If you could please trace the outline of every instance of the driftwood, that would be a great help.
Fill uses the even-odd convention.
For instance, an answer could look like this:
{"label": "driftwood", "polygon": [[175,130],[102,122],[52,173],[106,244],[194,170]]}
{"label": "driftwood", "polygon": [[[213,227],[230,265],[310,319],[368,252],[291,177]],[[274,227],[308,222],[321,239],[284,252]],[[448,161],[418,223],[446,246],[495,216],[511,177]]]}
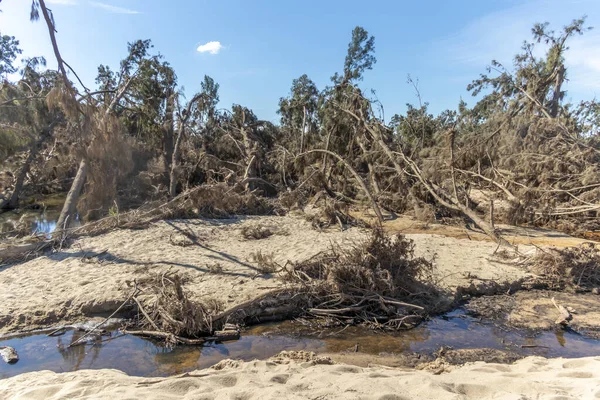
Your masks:
{"label": "driftwood", "polygon": [[278,289],[268,293],[258,298],[244,302],[225,311],[213,317],[213,323],[217,326],[224,324],[227,329],[227,323],[248,322],[256,323],[261,322],[268,322],[282,320],[286,318],[296,316],[302,313],[308,303],[309,297],[308,293],[299,293],[297,288],[289,289]]}
{"label": "driftwood", "polygon": [[220,342],[220,341],[237,340],[240,338],[240,334],[238,330],[216,331],[212,336],[201,338],[193,339],[181,337],[168,332],[144,330],[122,330],[123,334],[128,334],[158,339],[163,339],[170,343],[176,344],[197,345],[201,345],[207,342],[215,341]]}
{"label": "driftwood", "polygon": [[52,240],[45,241],[20,245],[12,246],[0,249],[0,263],[10,262],[19,260],[47,249],[53,246],[55,242]]}
{"label": "driftwood", "polygon": [[9,364],[13,364],[17,362],[18,362],[19,358],[17,353],[15,349],[11,347],[7,346],[0,346],[0,356],[3,360],[5,362]]}
{"label": "driftwood", "polygon": [[557,325],[567,326],[569,322],[573,318],[570,312],[564,306],[557,304],[554,298],[551,298],[552,302],[560,314],[560,316],[555,322],[556,326]]}

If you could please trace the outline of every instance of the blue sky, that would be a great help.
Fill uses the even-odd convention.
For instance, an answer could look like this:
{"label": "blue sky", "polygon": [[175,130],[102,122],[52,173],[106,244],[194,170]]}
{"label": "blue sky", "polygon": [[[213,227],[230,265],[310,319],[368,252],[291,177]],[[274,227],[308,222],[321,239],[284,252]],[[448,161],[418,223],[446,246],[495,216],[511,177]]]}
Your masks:
{"label": "blue sky", "polygon": [[[301,1],[231,0],[166,1],[162,0],[46,0],[57,21],[57,36],[63,57],[78,73],[87,85],[93,87],[98,65],[102,63],[117,68],[119,60],[125,56],[127,41],[151,38],[156,48],[173,66],[189,97],[197,90],[205,74],[212,76],[221,86],[221,107],[230,107],[233,102],[251,107],[260,118],[276,122],[278,98],[287,94],[293,79],[305,73],[321,88],[328,84],[331,76],[342,69],[350,33],[354,26],[361,25],[375,36],[377,64],[366,75],[362,87],[376,90],[377,96],[384,106],[387,120],[393,113],[404,112],[406,103],[417,103],[414,91],[406,82],[407,75],[418,78],[422,97],[434,112],[456,107],[461,96],[470,104],[474,102],[464,88],[494,59],[509,63],[524,39],[529,39],[532,23],[548,21],[557,29],[583,14],[588,15],[588,25],[599,28],[573,40],[567,59],[569,68],[568,97],[575,101],[594,98],[600,91],[600,0],[509,0],[403,1],[305,0]],[[3,0],[0,6],[0,33],[17,36],[26,56],[45,55],[51,68],[57,67],[43,22],[29,23],[30,0]],[[213,42],[205,48],[211,51],[199,52],[197,47]]]}

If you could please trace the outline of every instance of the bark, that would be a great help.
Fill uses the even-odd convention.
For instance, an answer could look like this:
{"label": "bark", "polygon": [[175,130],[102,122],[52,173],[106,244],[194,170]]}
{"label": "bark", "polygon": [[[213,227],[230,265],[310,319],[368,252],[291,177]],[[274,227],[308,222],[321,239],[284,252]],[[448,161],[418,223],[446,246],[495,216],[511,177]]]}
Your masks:
{"label": "bark", "polygon": [[172,89],[167,94],[167,101],[165,115],[165,120],[163,126],[163,151],[165,166],[165,170],[168,178],[169,171],[171,170],[174,150],[174,132],[173,128],[174,118],[175,98]]}
{"label": "bark", "polygon": [[561,91],[562,85],[564,81],[565,71],[565,67],[562,65],[558,68],[552,101],[550,109],[550,116],[555,119],[558,115],[559,108],[561,95]]}
{"label": "bark", "polygon": [[85,156],[81,161],[75,178],[67,196],[57,223],[56,229],[53,236],[59,236],[63,234],[63,230],[68,229],[75,217],[76,213],[76,208],[80,194],[85,183],[88,171],[88,165]]}
{"label": "bark", "polygon": [[300,153],[302,153],[304,150],[305,133],[306,127],[306,116],[307,112],[306,107],[303,107],[303,119],[301,135],[300,149]]}
{"label": "bark", "polygon": [[171,198],[174,198],[177,194],[178,164],[178,162],[181,145],[183,134],[184,136],[185,124],[181,122],[179,129],[177,137],[174,148],[173,148],[171,165],[169,181],[169,194]]}
{"label": "bark", "polygon": [[58,67],[64,80],[64,82],[67,87],[71,92],[74,95],[72,86],[68,78],[62,57],[60,53],[55,35],[55,28],[51,18],[49,14],[45,4],[45,0],[39,0],[40,7],[42,11],[49,33],[54,53],[58,63]]}

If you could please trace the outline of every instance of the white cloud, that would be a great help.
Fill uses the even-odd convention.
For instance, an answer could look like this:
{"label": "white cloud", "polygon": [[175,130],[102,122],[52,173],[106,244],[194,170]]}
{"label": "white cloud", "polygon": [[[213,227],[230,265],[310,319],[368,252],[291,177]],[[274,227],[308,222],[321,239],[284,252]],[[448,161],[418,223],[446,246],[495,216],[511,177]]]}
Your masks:
{"label": "white cloud", "polygon": [[[140,12],[138,11],[125,8],[111,5],[104,3],[92,1],[90,1],[89,4],[94,7],[100,8],[111,13],[122,14],[140,14]],[[58,1],[62,1],[64,0],[60,0]]]}
{"label": "white cloud", "polygon": [[59,5],[66,5],[71,6],[78,5],[78,2],[74,0],[46,0],[47,5],[48,4]]}
{"label": "white cloud", "polygon": [[222,44],[218,41],[212,41],[205,44],[201,45],[197,48],[197,51],[201,53],[205,53],[207,52],[214,55],[219,53],[222,48],[223,48]]}

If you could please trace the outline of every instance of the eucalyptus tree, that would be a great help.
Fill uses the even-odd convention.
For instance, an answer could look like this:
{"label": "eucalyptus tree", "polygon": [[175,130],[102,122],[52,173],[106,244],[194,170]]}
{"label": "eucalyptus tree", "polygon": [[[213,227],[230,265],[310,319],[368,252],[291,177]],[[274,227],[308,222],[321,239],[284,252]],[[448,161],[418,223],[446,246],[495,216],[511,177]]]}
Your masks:
{"label": "eucalyptus tree", "polygon": [[[326,88],[321,95],[319,115],[323,132],[325,136],[325,150],[332,151],[348,160],[358,171],[366,171],[372,188],[376,195],[380,192],[374,158],[375,154],[372,150],[372,144],[362,124],[357,124],[355,118],[361,115],[369,119],[371,103],[363,95],[358,85],[363,79],[365,72],[372,69],[377,60],[374,54],[375,50],[375,39],[363,28],[358,26],[353,29],[341,75],[337,73],[331,78],[333,86]],[[326,152],[323,157],[323,172],[327,169],[328,154]]]}
{"label": "eucalyptus tree", "polygon": [[[58,85],[49,93],[48,100],[49,104],[59,107],[78,132],[78,145],[81,158],[76,176],[67,196],[57,223],[56,236],[61,235],[75,218],[79,199],[87,178],[90,166],[88,161],[88,157],[91,151],[95,153],[95,157],[100,157],[103,152],[99,149],[107,145],[118,136],[120,128],[116,120],[116,110],[122,106],[122,100],[136,79],[147,48],[145,43],[136,43],[130,49],[130,56],[122,63],[115,88],[104,92],[111,95],[102,97],[101,103],[97,93],[89,91],[63,59],[60,52],[56,38],[56,29],[54,16],[43,0],[32,0],[31,15],[31,20],[36,22],[42,14],[48,30],[61,78]],[[69,79],[67,73],[67,67],[71,70],[86,93],[80,94]],[[111,80],[111,74],[105,69],[102,74],[107,83]]]}
{"label": "eucalyptus tree", "polygon": [[197,135],[202,135],[205,130],[210,128],[214,121],[215,110],[219,100],[218,90],[220,85],[209,76],[205,75],[201,85],[201,91],[196,94],[187,103],[184,107],[180,107],[180,101],[176,100],[177,108],[177,135],[172,154],[172,158],[169,181],[169,193],[171,197],[175,197],[177,193],[177,185],[180,166],[180,155],[183,142],[189,131]]}
{"label": "eucalyptus tree", "polygon": [[40,72],[39,67],[45,67],[45,59],[41,57],[24,59],[23,67],[20,71],[21,78],[14,82],[6,81],[6,75],[13,74],[19,70],[14,64],[15,58],[23,52],[18,46],[20,42],[13,37],[5,35],[0,37],[0,73],[5,76],[5,81],[0,89],[0,152],[5,157],[19,149],[28,148],[28,155],[16,171],[13,188],[8,197],[0,200],[0,209],[10,209],[18,207],[26,176],[42,145],[51,135],[53,129],[61,120],[61,114],[48,109],[45,99],[51,89],[55,86],[57,79],[57,74],[52,71]]}
{"label": "eucalyptus tree", "polygon": [[[482,74],[467,87],[475,95],[490,90],[479,103],[479,108],[483,111],[491,106],[499,110],[508,110],[514,115],[520,112],[526,112],[530,114],[537,114],[550,118],[557,118],[561,110],[561,103],[565,95],[563,85],[568,76],[565,64],[565,54],[569,48],[567,43],[574,35],[582,35],[591,28],[585,27],[585,17],[573,21],[558,33],[549,29],[549,23],[538,23],[532,28],[533,42],[524,42],[521,53],[515,56],[512,71],[496,60],[492,60],[486,74]],[[536,56],[540,42],[545,46],[545,55],[540,57]]]}
{"label": "eucalyptus tree", "polygon": [[16,72],[17,68],[14,63],[18,55],[22,54],[22,50],[19,46],[19,42],[14,36],[4,35],[0,34],[0,78],[3,78],[6,82],[7,76]]}
{"label": "eucalyptus tree", "polygon": [[281,116],[281,125],[283,129],[288,131],[293,134],[300,132],[300,140],[298,148],[300,152],[303,152],[305,147],[305,137],[318,130],[318,110],[319,92],[314,82],[307,77],[306,73],[298,78],[293,80],[289,97],[284,97],[280,98],[278,112]]}

